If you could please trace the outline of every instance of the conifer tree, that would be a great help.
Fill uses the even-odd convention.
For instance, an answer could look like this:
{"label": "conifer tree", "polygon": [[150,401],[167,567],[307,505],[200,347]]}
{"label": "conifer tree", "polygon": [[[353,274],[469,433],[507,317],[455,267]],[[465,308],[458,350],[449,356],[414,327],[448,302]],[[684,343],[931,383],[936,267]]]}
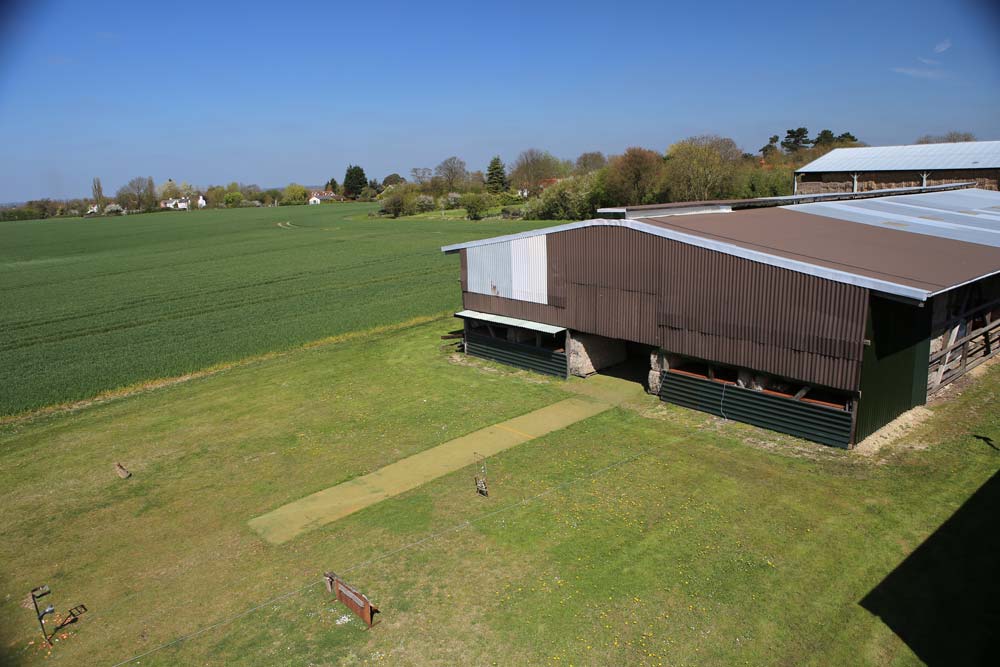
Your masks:
{"label": "conifer tree", "polygon": [[487,171],[486,186],[489,193],[496,194],[505,191],[508,185],[505,166],[499,156],[494,156],[490,162]]}

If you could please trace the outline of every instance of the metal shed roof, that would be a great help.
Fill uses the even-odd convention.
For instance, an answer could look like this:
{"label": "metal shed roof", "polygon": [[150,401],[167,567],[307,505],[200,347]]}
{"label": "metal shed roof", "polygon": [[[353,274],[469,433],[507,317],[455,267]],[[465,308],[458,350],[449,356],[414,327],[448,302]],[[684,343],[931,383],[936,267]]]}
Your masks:
{"label": "metal shed roof", "polygon": [[[1000,272],[1000,244],[996,233],[1000,228],[1000,193],[975,189],[960,191],[897,196],[849,203],[856,208],[830,208],[848,203],[820,203],[723,213],[616,220],[591,220],[443,247],[444,253],[481,245],[592,226],[621,226],[739,257],[881,292],[922,301],[933,295]],[[863,207],[874,203],[891,208],[891,212]]]}
{"label": "metal shed roof", "polygon": [[785,209],[890,229],[996,247],[1000,247],[1000,192],[968,189],[957,191],[886,197],[855,201],[825,202],[786,206]]}
{"label": "metal shed roof", "polygon": [[871,147],[837,148],[799,169],[795,173],[840,172],[860,172],[914,170],[924,171],[962,169],[983,169],[1000,168],[1000,141],[969,142]]}
{"label": "metal shed roof", "polygon": [[469,310],[462,310],[453,316],[464,319],[466,318],[480,320],[502,325],[518,327],[550,334],[555,334],[566,330],[565,328],[527,320]]}

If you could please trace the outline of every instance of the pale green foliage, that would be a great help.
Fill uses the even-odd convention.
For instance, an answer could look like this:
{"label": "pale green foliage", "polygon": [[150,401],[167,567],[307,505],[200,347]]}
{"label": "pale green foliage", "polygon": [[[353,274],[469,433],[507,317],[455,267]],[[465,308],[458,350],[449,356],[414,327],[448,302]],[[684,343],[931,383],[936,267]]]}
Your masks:
{"label": "pale green foliage", "polygon": [[567,178],[547,188],[537,197],[530,200],[525,204],[521,213],[525,218],[547,220],[581,220],[594,217],[598,208],[606,204],[601,172],[594,172],[585,175]]}
{"label": "pale green foliage", "polygon": [[308,198],[308,192],[304,186],[295,183],[291,183],[284,189],[281,200],[281,205],[294,205],[305,204]]}
{"label": "pale green foliage", "polygon": [[736,172],[742,161],[742,153],[731,139],[714,136],[702,136],[687,139],[672,145],[668,151],[663,173],[665,185],[671,201],[693,201],[732,197]]}

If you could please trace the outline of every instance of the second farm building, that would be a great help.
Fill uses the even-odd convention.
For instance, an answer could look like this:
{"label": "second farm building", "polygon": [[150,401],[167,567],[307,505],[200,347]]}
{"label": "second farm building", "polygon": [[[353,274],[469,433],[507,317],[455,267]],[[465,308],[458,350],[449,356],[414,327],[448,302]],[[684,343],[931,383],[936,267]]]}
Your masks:
{"label": "second farm building", "polygon": [[558,376],[587,375],[611,366],[632,364],[649,389],[666,401],[835,446],[850,447],[1000,350],[1000,192],[950,186],[905,191],[610,209],[601,211],[609,217],[443,247],[443,252],[460,254],[465,350],[470,354]]}

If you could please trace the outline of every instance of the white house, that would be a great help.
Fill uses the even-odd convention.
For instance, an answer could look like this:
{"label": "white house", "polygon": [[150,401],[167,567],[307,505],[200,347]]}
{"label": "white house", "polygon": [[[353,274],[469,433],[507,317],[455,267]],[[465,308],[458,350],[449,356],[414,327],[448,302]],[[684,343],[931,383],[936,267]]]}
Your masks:
{"label": "white house", "polygon": [[343,200],[343,198],[335,193],[330,191],[314,191],[310,193],[310,197],[308,200],[308,204],[313,205],[317,205],[326,202]]}
{"label": "white house", "polygon": [[[164,200],[160,202],[160,208],[167,208],[177,210],[188,210],[191,205],[191,197],[183,197],[181,198],[172,198]],[[207,203],[202,195],[199,195],[195,205],[199,208],[205,208]]]}

